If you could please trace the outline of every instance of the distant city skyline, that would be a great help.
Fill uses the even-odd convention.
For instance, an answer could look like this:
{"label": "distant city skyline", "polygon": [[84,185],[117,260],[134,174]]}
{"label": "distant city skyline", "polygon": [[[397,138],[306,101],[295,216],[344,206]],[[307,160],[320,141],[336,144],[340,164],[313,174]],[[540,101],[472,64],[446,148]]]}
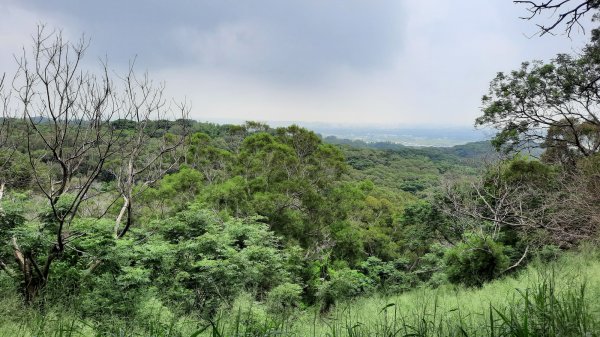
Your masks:
{"label": "distant city skyline", "polygon": [[529,38],[536,33],[535,22],[518,19],[526,13],[526,8],[505,0],[465,0],[461,1],[375,0],[288,1],[260,0],[250,2],[198,0],[158,1],[115,1],[89,2],[69,0],[44,1],[1,0],[0,8],[0,73],[14,71],[13,54],[18,54],[22,46],[28,47],[37,24],[46,23],[49,28],[62,29],[67,38],[76,39],[82,34],[92,38],[85,65],[95,67],[98,59],[106,56],[112,69],[122,71],[134,57],[138,70],[149,72],[151,78],[166,82],[167,94],[178,100],[186,98],[192,102],[192,118],[198,120],[250,120],[380,126],[470,126],[479,114],[480,98],[497,72],[517,69],[523,61],[552,58],[558,53],[574,53],[590,38],[576,31],[570,39],[563,35]]}

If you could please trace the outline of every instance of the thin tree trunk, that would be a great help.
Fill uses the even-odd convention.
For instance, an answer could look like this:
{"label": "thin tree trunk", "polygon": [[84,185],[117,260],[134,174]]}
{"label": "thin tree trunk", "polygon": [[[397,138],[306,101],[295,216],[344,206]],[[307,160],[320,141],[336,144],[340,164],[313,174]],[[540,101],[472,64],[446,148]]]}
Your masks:
{"label": "thin tree trunk", "polygon": [[25,302],[28,304],[32,303],[42,285],[41,280],[33,275],[32,267],[31,263],[23,253],[20,248],[15,237],[13,237],[11,241],[15,258],[15,259],[21,270],[23,278],[22,281],[22,288],[23,294],[25,298]]}
{"label": "thin tree trunk", "polygon": [[122,207],[116,219],[114,229],[114,234],[115,238],[119,238],[119,230],[123,217],[128,209],[129,207],[129,198],[128,198],[124,196],[124,202]]}
{"label": "thin tree trunk", "polygon": [[2,261],[0,259],[0,269],[5,271],[9,276],[14,277],[15,275],[14,271]]}
{"label": "thin tree trunk", "polygon": [[[36,298],[40,290],[47,285],[51,262],[57,257],[58,252],[57,247],[51,249],[42,270],[38,265],[31,254],[24,253],[18,244],[16,237],[12,237],[11,243],[16,261],[22,273],[22,282],[21,287],[26,303],[31,304]],[[16,273],[9,269],[4,269],[8,272],[16,276]]]}

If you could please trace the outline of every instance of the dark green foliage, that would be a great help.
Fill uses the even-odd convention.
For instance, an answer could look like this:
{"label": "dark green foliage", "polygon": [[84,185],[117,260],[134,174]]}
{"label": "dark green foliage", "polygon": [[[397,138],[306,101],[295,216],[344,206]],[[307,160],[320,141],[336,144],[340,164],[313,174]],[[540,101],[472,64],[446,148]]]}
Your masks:
{"label": "dark green foliage", "polygon": [[437,239],[446,235],[445,221],[449,221],[429,202],[424,200],[419,200],[406,205],[404,211],[399,220],[402,227],[403,238],[405,241],[405,249],[407,254],[421,256],[428,251],[430,245]]}
{"label": "dark green foliage", "polygon": [[134,130],[136,126],[137,123],[135,121],[126,119],[119,119],[112,122],[111,121],[111,125],[114,129],[121,130]]}
{"label": "dark green foliage", "polygon": [[470,286],[480,286],[484,283],[490,281],[500,275],[508,266],[508,258],[505,252],[505,247],[501,244],[494,241],[489,237],[485,236],[480,236],[474,233],[467,233],[464,241],[447,250],[445,258],[446,268],[446,273],[450,282]]}
{"label": "dark green foliage", "polygon": [[491,83],[489,94],[483,97],[483,115],[476,120],[476,125],[491,125],[499,129],[493,141],[494,146],[507,152],[540,146],[546,149],[543,157],[546,161],[563,165],[574,166],[578,158],[586,157],[598,152],[600,139],[600,124],[598,120],[597,109],[599,102],[596,95],[598,88],[598,41],[593,39],[591,44],[578,56],[574,57],[566,54],[560,54],[546,64],[540,61],[523,62],[521,68],[508,73],[499,73]]}
{"label": "dark green foliage", "polygon": [[33,171],[30,166],[29,159],[24,153],[10,149],[4,149],[0,148],[0,183],[5,183],[8,188],[24,189],[32,186],[33,178]]}
{"label": "dark green foliage", "polygon": [[215,181],[202,195],[202,199],[212,205],[235,216],[259,215],[264,217],[266,222],[278,233],[295,240],[307,247],[312,240],[305,233],[311,233],[317,240],[322,235],[321,231],[335,220],[335,209],[330,209],[329,201],[334,190],[334,182],[339,179],[345,168],[342,155],[336,148],[321,143],[320,139],[312,132],[293,126],[275,130],[274,134],[263,132],[256,132],[247,136],[238,147],[239,153],[231,158],[234,165],[226,175],[232,177],[221,182]]}
{"label": "dark green foliage", "polygon": [[[478,156],[458,147],[450,148],[420,148],[396,147],[384,150],[377,149],[376,144],[366,144],[362,147],[355,147],[341,146],[348,163],[355,170],[351,172],[352,178],[360,180],[369,179],[378,185],[399,192],[408,192],[419,195],[424,191],[431,189],[439,184],[439,179],[445,174],[458,174],[463,175],[476,174],[479,162],[470,160],[470,156]],[[489,154],[492,150],[488,148],[483,153]]]}
{"label": "dark green foliage", "polygon": [[[121,198],[97,218],[88,216],[94,212],[93,204],[85,204],[86,216],[76,217],[67,230],[69,237],[68,249],[54,263],[56,268],[44,293],[44,299],[57,303],[77,299],[84,316],[134,315],[139,308],[130,303],[153,297],[165,303],[176,303],[177,310],[201,313],[205,318],[215,314],[223,303],[231,304],[241,292],[250,292],[255,300],[268,302],[271,308],[286,310],[318,302],[328,307],[337,301],[367,294],[377,290],[393,293],[405,291],[429,279],[440,267],[428,247],[438,239],[443,219],[429,202],[416,200],[415,195],[385,184],[392,180],[400,186],[416,186],[414,192],[430,188],[442,173],[464,166],[442,152],[415,149],[416,153],[373,150],[354,153],[359,158],[366,155],[374,166],[382,167],[391,163],[395,171],[387,169],[383,186],[368,179],[358,179],[357,171],[347,166],[344,155],[355,151],[323,143],[315,133],[295,126],[273,129],[259,123],[248,123],[242,126],[218,126],[187,121],[154,121],[149,129],[152,134],[145,152],[156,151],[154,140],[169,134],[174,127],[198,130],[186,139],[187,149],[181,153],[185,164],[156,182],[134,186],[138,210],[133,215],[135,225],[127,236],[116,239],[113,229]],[[38,215],[33,222],[17,215],[33,211],[20,209],[15,213],[7,202],[2,225],[11,226],[23,250],[34,252],[42,259],[45,255],[42,243],[51,241],[55,215],[68,212],[70,194],[65,194],[56,202],[54,210],[45,206],[34,210]],[[97,187],[97,192],[110,193],[114,182],[108,174]],[[117,120],[112,127],[126,132],[137,126],[133,121]],[[414,174],[405,175],[406,164],[414,165]],[[425,170],[431,171],[431,178],[416,177]],[[4,257],[11,257],[8,249]]]}
{"label": "dark green foliage", "polygon": [[[483,114],[475,123],[499,128],[494,140],[444,148],[414,148],[391,143],[375,143],[327,138],[295,125],[275,129],[257,121],[238,125],[219,125],[188,120],[184,110],[178,120],[141,118],[124,112],[162,109],[162,98],[145,104],[121,105],[147,89],[145,82],[129,81],[123,97],[108,77],[78,77],[77,63],[62,65],[62,39],[45,47],[50,38],[38,40],[35,69],[48,57],[49,71],[56,71],[52,85],[44,77],[48,72],[26,71],[31,63],[21,62],[26,82],[20,90],[20,76],[15,77],[14,96],[21,98],[26,118],[3,118],[0,157],[0,292],[10,302],[0,308],[0,327],[20,320],[36,336],[46,335],[47,317],[57,322],[55,335],[142,336],[243,336],[291,335],[294,320],[314,310],[313,328],[321,318],[332,336],[467,336],[595,336],[599,324],[589,306],[584,283],[558,290],[553,275],[522,291],[507,307],[490,305],[488,313],[472,312],[464,316],[460,308],[438,308],[438,296],[407,314],[394,302],[378,303],[373,322],[362,322],[350,312],[353,301],[374,294],[395,295],[419,287],[436,287],[448,282],[475,288],[535,261],[551,265],[567,249],[597,237],[600,230],[600,125],[599,118],[600,30],[594,30],[591,43],[577,56],[559,55],[549,62],[523,63],[521,69],[497,75],[483,101]],[[484,165],[493,148],[509,153],[532,147],[540,160],[519,154]],[[191,317],[192,330],[180,330],[181,317]],[[110,110],[109,102],[118,107],[103,118],[93,120],[93,116]],[[70,96],[72,82],[82,84]],[[125,113],[124,119],[115,119],[117,111]],[[74,46],[77,62],[82,53]],[[587,10],[599,8],[595,0]]]}
{"label": "dark green foliage", "polygon": [[544,245],[539,251],[537,254],[540,260],[544,262],[550,262],[558,259],[562,253],[561,249],[558,246],[554,245]]}

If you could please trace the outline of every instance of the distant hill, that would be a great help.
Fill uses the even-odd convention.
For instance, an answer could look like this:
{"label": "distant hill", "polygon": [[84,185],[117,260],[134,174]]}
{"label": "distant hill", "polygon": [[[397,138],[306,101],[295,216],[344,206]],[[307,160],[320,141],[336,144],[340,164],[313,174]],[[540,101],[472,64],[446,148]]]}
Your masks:
{"label": "distant hill", "polygon": [[475,175],[481,170],[482,164],[497,157],[494,149],[489,141],[482,141],[447,147],[413,147],[390,142],[367,142],[360,140],[341,139],[334,136],[324,137],[325,142],[339,146],[343,152],[347,162],[352,169],[350,174],[353,179],[360,180],[368,179],[381,186],[385,186],[391,190],[409,192],[418,194],[438,185],[441,177],[446,174]]}
{"label": "distant hill", "polygon": [[474,142],[482,141],[490,139],[492,132],[486,129],[474,129],[470,127],[392,127],[388,128],[367,126],[363,127],[317,126],[304,126],[309,129],[326,137],[332,136],[343,139],[356,140],[360,140],[369,143],[386,143],[401,144],[406,146],[425,147],[449,147]]}
{"label": "distant hill", "polygon": [[483,141],[470,142],[465,144],[448,147],[424,147],[408,146],[396,143],[388,142],[369,142],[358,140],[343,139],[333,136],[324,137],[324,142],[337,145],[344,145],[356,148],[382,150],[387,150],[406,155],[418,155],[427,157],[433,160],[450,159],[441,157],[454,156],[459,158],[470,159],[484,157],[496,153],[489,140]]}

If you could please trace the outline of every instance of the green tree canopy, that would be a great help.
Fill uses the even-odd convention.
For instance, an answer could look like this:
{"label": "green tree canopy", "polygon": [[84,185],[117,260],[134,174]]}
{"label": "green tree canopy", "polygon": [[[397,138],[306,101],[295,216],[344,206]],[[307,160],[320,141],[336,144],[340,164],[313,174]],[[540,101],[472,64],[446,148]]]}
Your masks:
{"label": "green tree canopy", "polygon": [[537,61],[523,63],[520,69],[508,73],[499,73],[491,83],[489,93],[483,97],[483,116],[476,119],[476,125],[496,127],[499,131],[493,141],[495,146],[508,152],[532,147],[541,146],[549,150],[548,158],[560,162],[568,161],[573,162],[579,157],[586,157],[592,155],[600,150],[600,70],[598,41],[595,37],[580,57],[560,54],[548,63]]}

